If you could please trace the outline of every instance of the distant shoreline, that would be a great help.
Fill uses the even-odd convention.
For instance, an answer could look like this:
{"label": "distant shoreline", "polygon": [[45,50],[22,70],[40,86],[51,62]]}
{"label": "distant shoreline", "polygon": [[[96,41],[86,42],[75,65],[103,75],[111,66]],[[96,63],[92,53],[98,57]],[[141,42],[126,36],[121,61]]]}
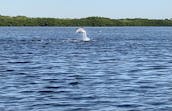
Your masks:
{"label": "distant shoreline", "polygon": [[59,18],[38,18],[40,17],[34,18],[22,16],[12,16],[14,17],[8,16],[4,16],[0,15],[0,26],[63,26],[93,26],[97,27],[110,26],[172,26],[172,19],[151,19],[135,18],[129,19],[131,18],[121,19],[114,19],[102,17],[91,17],[76,19],[71,19],[63,18],[65,19]]}

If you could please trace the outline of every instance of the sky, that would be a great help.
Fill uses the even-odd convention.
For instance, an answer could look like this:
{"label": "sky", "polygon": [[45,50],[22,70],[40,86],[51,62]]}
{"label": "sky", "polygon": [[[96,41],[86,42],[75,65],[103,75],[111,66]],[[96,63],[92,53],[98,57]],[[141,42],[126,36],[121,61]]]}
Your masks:
{"label": "sky", "polygon": [[116,19],[123,18],[140,18],[159,19],[172,18],[172,0],[0,0],[0,15],[14,16],[23,15],[21,16],[36,17],[43,17],[64,18],[81,18],[93,16],[98,16],[112,18]]}

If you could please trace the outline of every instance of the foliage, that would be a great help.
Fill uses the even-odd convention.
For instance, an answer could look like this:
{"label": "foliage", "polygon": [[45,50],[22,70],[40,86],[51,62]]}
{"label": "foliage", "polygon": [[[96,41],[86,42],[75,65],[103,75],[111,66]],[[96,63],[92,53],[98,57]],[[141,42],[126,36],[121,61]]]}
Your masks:
{"label": "foliage", "polygon": [[68,19],[50,18],[31,18],[23,16],[14,16],[16,17],[4,16],[0,15],[0,26],[172,26],[172,19],[162,19],[164,20],[156,19],[144,19],[140,18],[130,19],[113,19],[101,17],[90,17],[78,19]]}

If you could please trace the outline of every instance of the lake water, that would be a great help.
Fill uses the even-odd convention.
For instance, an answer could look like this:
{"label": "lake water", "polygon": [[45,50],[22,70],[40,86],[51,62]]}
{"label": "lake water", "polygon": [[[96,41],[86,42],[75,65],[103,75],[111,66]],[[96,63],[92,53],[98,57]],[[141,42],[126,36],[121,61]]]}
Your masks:
{"label": "lake water", "polygon": [[0,111],[172,111],[172,27],[91,27],[86,27],[88,35],[92,40],[89,42],[82,42],[80,34],[75,33],[76,27],[0,27]]}

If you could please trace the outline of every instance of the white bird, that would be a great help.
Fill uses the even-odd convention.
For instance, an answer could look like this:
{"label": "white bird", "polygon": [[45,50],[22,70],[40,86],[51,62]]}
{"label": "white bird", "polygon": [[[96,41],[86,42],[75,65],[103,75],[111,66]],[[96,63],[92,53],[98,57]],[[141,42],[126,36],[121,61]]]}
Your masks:
{"label": "white bird", "polygon": [[90,39],[91,38],[87,37],[87,35],[86,31],[82,28],[78,28],[76,31],[76,33],[83,33],[83,41],[87,41],[85,42],[90,41]]}

